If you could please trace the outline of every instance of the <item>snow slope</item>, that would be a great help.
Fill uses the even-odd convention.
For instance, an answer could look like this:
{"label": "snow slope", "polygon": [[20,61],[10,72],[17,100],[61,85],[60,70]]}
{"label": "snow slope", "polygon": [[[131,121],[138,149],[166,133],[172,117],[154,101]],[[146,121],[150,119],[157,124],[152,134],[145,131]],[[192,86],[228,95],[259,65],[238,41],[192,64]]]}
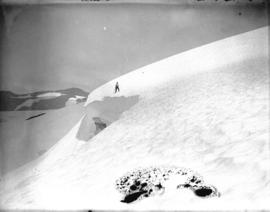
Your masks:
{"label": "snow slope", "polygon": [[[154,210],[171,209],[186,210],[191,209],[210,210],[243,209],[269,209],[270,184],[269,171],[269,114],[268,31],[268,26],[259,29],[222,40],[185,52],[144,67],[107,83],[94,91],[89,95],[87,103],[88,112],[87,116],[91,117],[91,106],[98,101],[102,103],[105,98],[139,96],[138,102],[114,120],[112,124],[87,142],[78,140],[76,137],[81,121],[49,151],[36,161],[6,176],[0,185],[0,207],[12,209],[39,209],[131,209]],[[115,181],[127,172],[146,166],[170,166],[185,167],[201,174],[207,182],[215,186],[221,194],[220,198],[201,199],[186,191],[167,190],[163,195],[148,198],[129,205],[121,202],[122,195],[115,189]],[[113,94],[115,82],[119,82],[121,92]]]}
{"label": "snow slope", "polygon": [[[5,173],[27,163],[32,160],[37,158],[55,144],[79,121],[84,112],[84,108],[82,104],[75,105],[71,105],[57,110],[52,110],[18,111],[0,111],[0,117],[7,121],[0,123],[0,154],[3,158],[0,157],[0,176]],[[31,119],[28,119],[36,116],[39,114],[44,114],[44,116]]]}

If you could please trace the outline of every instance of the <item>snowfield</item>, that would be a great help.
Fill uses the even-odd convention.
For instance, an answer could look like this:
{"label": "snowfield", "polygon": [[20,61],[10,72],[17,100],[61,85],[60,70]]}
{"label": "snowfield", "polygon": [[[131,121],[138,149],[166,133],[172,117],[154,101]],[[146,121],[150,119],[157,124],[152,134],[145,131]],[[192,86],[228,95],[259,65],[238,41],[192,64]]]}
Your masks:
{"label": "snowfield", "polygon": [[[84,113],[84,108],[82,103],[80,104],[72,105],[56,110],[12,111],[0,111],[0,117],[7,121],[0,123],[0,146],[1,144],[0,153],[0,178],[5,173],[26,164],[26,163],[38,158],[41,155],[48,150],[55,144],[80,120]],[[43,114],[43,117],[38,115]]]}
{"label": "snowfield", "polygon": [[[109,82],[90,93],[86,105],[87,113],[66,136],[39,159],[7,175],[0,182],[0,207],[7,209],[62,209],[161,210],[219,210],[270,209],[269,134],[269,105],[268,26],[259,29],[224,39],[165,59],[134,71]],[[121,201],[124,197],[116,188],[116,181],[127,173],[137,169],[151,166],[162,167],[184,167],[200,174],[208,184],[212,185],[220,192],[220,197],[199,198],[192,191],[175,189],[178,185],[177,178],[168,185],[163,193],[128,204]],[[82,126],[82,120],[86,119],[90,120],[98,115],[99,118],[112,121],[109,126],[93,137],[88,138],[87,123]],[[113,109],[120,112],[122,99],[138,96],[138,100],[119,115],[110,119]],[[116,98],[119,102],[115,106],[104,101],[109,98]],[[121,92],[114,94],[114,85],[118,80]],[[84,128],[81,133],[85,140],[77,138],[78,129]],[[101,107],[96,107],[97,101]]]}

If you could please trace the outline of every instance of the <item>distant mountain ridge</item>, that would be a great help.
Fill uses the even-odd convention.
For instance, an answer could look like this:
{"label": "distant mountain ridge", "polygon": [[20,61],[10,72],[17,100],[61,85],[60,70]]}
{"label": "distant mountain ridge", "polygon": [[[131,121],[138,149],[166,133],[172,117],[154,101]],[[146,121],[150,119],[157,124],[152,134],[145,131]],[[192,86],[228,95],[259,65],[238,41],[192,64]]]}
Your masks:
{"label": "distant mountain ridge", "polygon": [[29,110],[47,110],[63,108],[68,104],[75,104],[86,101],[86,96],[87,98],[88,93],[78,88],[71,88],[67,89],[51,91],[40,91],[31,93],[23,94],[17,94],[10,91],[4,90],[0,91],[0,111],[13,111],[18,110],[22,111]]}

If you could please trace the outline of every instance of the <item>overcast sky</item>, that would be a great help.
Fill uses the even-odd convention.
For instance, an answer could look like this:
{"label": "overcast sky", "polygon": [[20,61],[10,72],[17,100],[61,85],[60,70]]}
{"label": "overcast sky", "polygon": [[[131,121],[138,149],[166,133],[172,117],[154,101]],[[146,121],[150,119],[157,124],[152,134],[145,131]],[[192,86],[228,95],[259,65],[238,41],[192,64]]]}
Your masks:
{"label": "overcast sky", "polygon": [[1,10],[0,31],[1,38],[0,77],[1,89],[7,89],[19,93],[24,93],[41,90],[50,90],[77,87],[90,91],[94,88],[122,74],[164,58],[201,45],[234,35],[252,30],[267,25],[267,14],[265,4],[244,4],[227,6],[223,4],[171,4],[167,5],[155,4],[142,5],[138,4],[73,4],[18,6],[3,6]]}

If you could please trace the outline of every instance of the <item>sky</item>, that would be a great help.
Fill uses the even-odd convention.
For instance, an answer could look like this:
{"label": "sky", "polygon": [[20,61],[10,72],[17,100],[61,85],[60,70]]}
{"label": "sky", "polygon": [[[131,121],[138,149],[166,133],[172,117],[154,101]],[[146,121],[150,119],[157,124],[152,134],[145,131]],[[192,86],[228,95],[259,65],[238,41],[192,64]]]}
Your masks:
{"label": "sky", "polygon": [[76,87],[89,91],[120,75],[178,53],[231,36],[259,28],[268,25],[266,5],[258,1],[240,4],[209,3],[188,1],[181,4],[72,4],[12,5],[2,4],[0,18],[0,89],[12,91],[18,93],[26,93],[43,90],[52,90]]}

